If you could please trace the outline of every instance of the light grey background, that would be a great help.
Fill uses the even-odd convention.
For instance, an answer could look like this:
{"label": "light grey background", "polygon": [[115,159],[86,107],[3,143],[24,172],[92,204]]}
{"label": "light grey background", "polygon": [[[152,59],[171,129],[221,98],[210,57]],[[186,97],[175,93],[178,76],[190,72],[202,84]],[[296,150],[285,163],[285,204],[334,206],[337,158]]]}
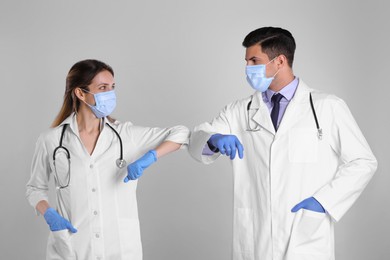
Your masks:
{"label": "light grey background", "polygon": [[[388,96],[389,50],[388,10],[386,1],[312,1],[209,0],[89,1],[64,1],[56,0],[34,1],[0,0],[0,64],[1,82],[0,189],[0,245],[1,259],[44,259],[48,228],[43,219],[35,216],[24,196],[34,145],[39,134],[50,126],[61,105],[67,72],[74,63],[85,58],[102,59],[115,69],[119,103],[114,116],[123,121],[129,120],[138,125],[165,127],[178,124],[186,125],[190,128],[215,116],[225,104],[248,95],[252,92],[245,80],[244,48],[240,45],[246,34],[259,27],[271,25],[289,29],[295,37],[297,46],[294,70],[308,85],[338,95],[347,102],[379,161],[379,170],[358,201],[336,226],[336,254],[338,259],[349,260],[388,259],[390,247],[390,231],[389,160],[388,156],[389,138]],[[230,259],[232,232],[232,173],[229,161],[225,157],[209,167],[193,161],[184,149],[162,159],[148,170],[139,182],[138,198],[145,260],[201,260]]]}

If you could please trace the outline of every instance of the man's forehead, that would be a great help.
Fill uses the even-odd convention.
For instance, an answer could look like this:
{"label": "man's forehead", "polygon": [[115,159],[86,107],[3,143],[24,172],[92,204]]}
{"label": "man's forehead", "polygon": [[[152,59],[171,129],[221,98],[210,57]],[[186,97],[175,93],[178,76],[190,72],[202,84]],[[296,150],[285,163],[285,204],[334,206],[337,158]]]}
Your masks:
{"label": "man's forehead", "polygon": [[255,58],[265,58],[268,56],[264,53],[263,53],[260,45],[254,45],[247,48],[246,51],[245,59],[248,60]]}

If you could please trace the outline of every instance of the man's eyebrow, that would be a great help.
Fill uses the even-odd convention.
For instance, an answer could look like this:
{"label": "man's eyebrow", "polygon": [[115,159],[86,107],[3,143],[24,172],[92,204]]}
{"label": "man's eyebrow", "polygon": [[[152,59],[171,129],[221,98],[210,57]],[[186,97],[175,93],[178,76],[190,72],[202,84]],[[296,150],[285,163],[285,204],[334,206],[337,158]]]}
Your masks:
{"label": "man's eyebrow", "polygon": [[250,60],[261,59],[258,57],[254,56],[248,59],[245,59],[246,61]]}

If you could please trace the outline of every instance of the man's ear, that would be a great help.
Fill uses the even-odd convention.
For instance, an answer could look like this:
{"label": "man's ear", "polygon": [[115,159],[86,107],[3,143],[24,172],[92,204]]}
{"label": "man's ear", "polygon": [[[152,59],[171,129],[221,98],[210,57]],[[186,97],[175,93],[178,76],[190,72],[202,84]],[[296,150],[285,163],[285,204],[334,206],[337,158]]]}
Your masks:
{"label": "man's ear", "polygon": [[288,61],[285,55],[282,54],[280,55],[276,58],[276,64],[277,64],[279,69],[283,68],[284,66],[288,66]]}

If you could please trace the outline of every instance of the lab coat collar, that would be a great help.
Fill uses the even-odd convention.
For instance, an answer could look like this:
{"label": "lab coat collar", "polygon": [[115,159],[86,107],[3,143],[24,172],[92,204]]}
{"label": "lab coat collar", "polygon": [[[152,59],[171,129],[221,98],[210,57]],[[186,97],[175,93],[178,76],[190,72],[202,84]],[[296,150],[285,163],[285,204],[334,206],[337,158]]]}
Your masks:
{"label": "lab coat collar", "polygon": [[73,113],[64,120],[59,126],[60,127],[67,124],[69,125],[69,128],[67,129],[71,129],[71,131],[77,136],[79,136],[79,134],[77,122],[76,117],[76,113],[73,112]]}
{"label": "lab coat collar", "polygon": [[71,123],[74,119],[72,118],[75,118],[75,114],[74,112],[63,121],[58,125],[61,126],[67,124],[71,124]]}
{"label": "lab coat collar", "polygon": [[288,105],[278,128],[277,135],[281,135],[285,133],[291,129],[295,123],[299,121],[302,117],[306,115],[306,113],[302,113],[303,111],[311,109],[310,104],[309,97],[309,93],[313,90],[307,86],[304,82],[300,80],[297,88],[296,92],[291,100]]}
{"label": "lab coat collar", "polygon": [[[77,121],[77,114],[74,112],[62,122],[60,123],[59,127],[64,125],[67,124],[68,124],[71,130],[78,136],[79,134],[78,126]],[[102,118],[100,126],[100,130],[101,132],[104,128],[106,122],[110,124],[111,126],[116,127],[115,122],[114,124],[109,121],[105,116],[104,118]]]}
{"label": "lab coat collar", "polygon": [[268,108],[262,98],[262,93],[257,91],[253,94],[252,98],[252,102],[249,108],[248,115],[249,116],[248,120],[251,120],[255,122],[262,128],[268,131],[272,134],[275,134],[275,132],[270,116]]}
{"label": "lab coat collar", "polygon": [[[309,102],[309,94],[311,90],[300,78],[297,89],[286,110],[282,120],[278,129],[278,133],[281,134],[283,131],[283,129],[288,129],[288,127],[299,119],[301,115],[297,110],[301,104]],[[249,115],[253,115],[252,120],[256,122],[258,125],[271,133],[275,135],[276,133],[273,125],[271,119],[269,110],[263,99],[261,92],[256,91],[253,95],[252,102],[250,108]]]}
{"label": "lab coat collar", "polygon": [[[93,151],[90,155],[86,149],[85,150],[85,154],[87,157],[85,158],[91,158],[95,160],[97,158],[106,152],[110,146],[112,139],[115,134],[109,128],[107,131],[108,126],[106,126],[106,122],[115,128],[117,128],[117,121],[113,123],[109,122],[108,118],[103,118],[101,121],[101,130]],[[77,115],[73,112],[69,117],[62,122],[59,127],[63,125],[67,124],[70,126],[66,129],[70,129],[69,131],[75,135],[82,144],[82,142],[79,133],[77,121]]]}

